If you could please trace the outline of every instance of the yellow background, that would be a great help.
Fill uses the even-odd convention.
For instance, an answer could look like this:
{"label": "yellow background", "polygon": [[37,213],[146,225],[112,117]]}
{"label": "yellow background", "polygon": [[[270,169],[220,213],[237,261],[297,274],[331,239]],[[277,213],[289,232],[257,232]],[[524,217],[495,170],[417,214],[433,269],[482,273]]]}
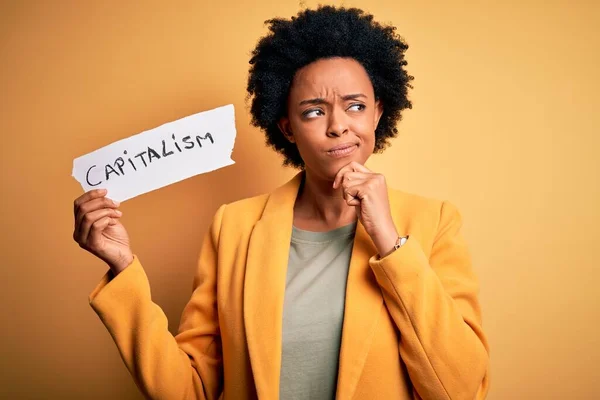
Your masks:
{"label": "yellow background", "polygon": [[[201,175],[123,203],[124,222],[150,279],[155,300],[164,310],[175,333],[184,304],[190,296],[195,261],[210,218],[220,204],[272,190],[295,173],[280,166],[280,157],[264,145],[263,133],[251,127],[244,96],[250,50],[265,31],[263,21],[274,16],[290,17],[300,9],[298,1],[247,1],[126,2],[6,1],[0,7],[0,87],[2,266],[1,369],[0,397],[38,399],[141,399],[107,331],[89,306],[86,298],[107,268],[72,242],[72,202],[83,190],[71,176],[72,159],[119,139],[197,112],[230,103],[236,106],[238,135],[233,155],[236,164],[209,174]],[[410,45],[407,55],[409,72],[414,75],[413,110],[407,110],[399,126],[401,134],[384,154],[372,157],[367,166],[386,175],[389,186],[454,202],[464,216],[464,230],[481,283],[484,326],[491,343],[492,385],[489,399],[590,399],[599,393],[600,344],[598,339],[600,266],[595,251],[600,246],[599,123],[600,1],[571,1],[447,2],[385,1],[344,2],[371,11],[379,21],[393,23]]]}

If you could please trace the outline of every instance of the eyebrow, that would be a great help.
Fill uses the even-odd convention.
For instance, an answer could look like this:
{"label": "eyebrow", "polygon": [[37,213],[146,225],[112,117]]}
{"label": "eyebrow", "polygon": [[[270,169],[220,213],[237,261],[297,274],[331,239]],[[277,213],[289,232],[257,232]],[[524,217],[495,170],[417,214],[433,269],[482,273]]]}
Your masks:
{"label": "eyebrow", "polygon": [[[307,104],[317,105],[318,104],[327,104],[328,102],[323,98],[312,98],[314,99],[309,99],[303,100],[298,104],[301,106]],[[346,101],[350,100],[354,100],[362,97],[363,98],[367,99],[367,96],[361,93],[356,93],[358,94],[351,94],[342,96],[342,100]]]}

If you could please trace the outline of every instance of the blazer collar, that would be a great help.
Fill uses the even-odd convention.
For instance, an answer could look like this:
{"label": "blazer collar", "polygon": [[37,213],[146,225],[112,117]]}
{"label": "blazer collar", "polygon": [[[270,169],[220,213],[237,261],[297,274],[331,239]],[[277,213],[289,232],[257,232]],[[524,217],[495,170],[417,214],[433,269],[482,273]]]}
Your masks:
{"label": "blazer collar", "polygon": [[[300,172],[289,181],[272,192],[267,201],[261,218],[255,225],[250,237],[244,287],[244,321],[252,370],[259,399],[278,399],[282,346],[282,323],[287,267],[293,223],[293,207],[305,172]],[[350,399],[354,392],[365,362],[381,311],[383,301],[379,287],[369,265],[369,259],[378,252],[360,220],[357,224],[348,275],[338,376],[337,399]]]}

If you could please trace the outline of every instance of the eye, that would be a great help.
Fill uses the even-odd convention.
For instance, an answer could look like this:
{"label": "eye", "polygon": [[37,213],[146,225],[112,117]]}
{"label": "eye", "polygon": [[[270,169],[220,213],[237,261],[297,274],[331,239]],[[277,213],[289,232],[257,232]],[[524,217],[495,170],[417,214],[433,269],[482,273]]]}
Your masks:
{"label": "eye", "polygon": [[351,107],[348,107],[348,110],[355,111],[361,111],[365,109],[366,107],[364,104],[360,103],[356,103],[349,106]]}
{"label": "eye", "polygon": [[320,109],[310,109],[303,112],[302,115],[305,118],[315,118],[315,117],[324,115],[323,111]]}

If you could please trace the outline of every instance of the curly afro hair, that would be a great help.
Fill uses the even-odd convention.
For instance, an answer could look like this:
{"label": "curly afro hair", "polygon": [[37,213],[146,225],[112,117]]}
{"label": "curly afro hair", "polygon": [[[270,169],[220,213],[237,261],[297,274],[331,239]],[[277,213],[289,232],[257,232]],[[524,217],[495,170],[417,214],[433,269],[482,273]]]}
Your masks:
{"label": "curly afro hair", "polygon": [[322,58],[345,57],[352,58],[362,64],[369,76],[374,89],[375,97],[382,102],[384,110],[375,133],[375,153],[383,151],[389,145],[388,138],[397,137],[396,123],[402,119],[401,110],[413,107],[407,96],[413,76],[408,75],[403,66],[408,65],[403,56],[408,46],[395,31],[395,27],[382,25],[373,20],[373,16],[357,8],[338,8],[331,6],[321,6],[315,10],[303,10],[289,20],[277,18],[266,21],[270,32],[259,40],[256,48],[252,51],[247,88],[248,97],[251,101],[252,124],[265,132],[267,144],[285,156],[283,165],[304,169],[304,163],[295,144],[288,141],[276,126],[280,118],[287,115],[287,99],[294,76],[299,69]]}

